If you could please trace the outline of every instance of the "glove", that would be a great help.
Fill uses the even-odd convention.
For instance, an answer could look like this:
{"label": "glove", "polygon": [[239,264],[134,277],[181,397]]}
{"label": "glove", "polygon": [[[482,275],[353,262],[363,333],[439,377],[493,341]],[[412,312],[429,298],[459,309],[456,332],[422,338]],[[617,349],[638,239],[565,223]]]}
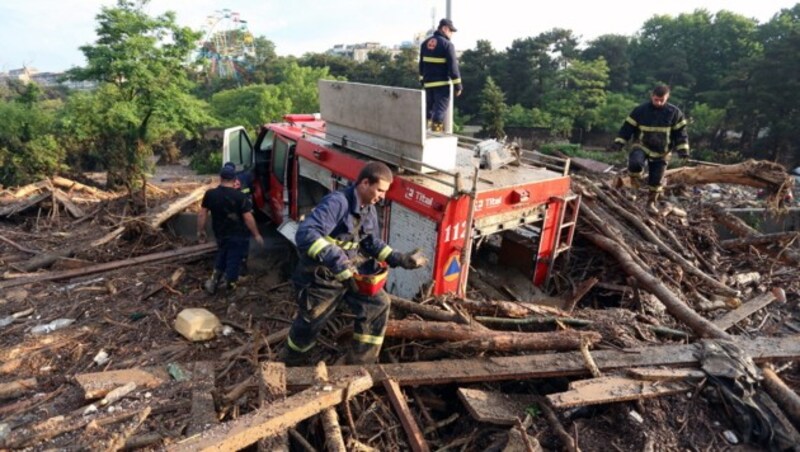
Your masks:
{"label": "glove", "polygon": [[428,259],[423,255],[421,250],[418,248],[411,252],[402,254],[399,259],[399,266],[405,269],[416,269],[424,266],[428,264]]}
{"label": "glove", "polygon": [[689,151],[686,149],[679,149],[676,151],[679,158],[684,159],[688,159],[689,155]]}
{"label": "glove", "polygon": [[607,153],[608,152],[619,152],[625,146],[621,143],[615,141],[606,148]]}

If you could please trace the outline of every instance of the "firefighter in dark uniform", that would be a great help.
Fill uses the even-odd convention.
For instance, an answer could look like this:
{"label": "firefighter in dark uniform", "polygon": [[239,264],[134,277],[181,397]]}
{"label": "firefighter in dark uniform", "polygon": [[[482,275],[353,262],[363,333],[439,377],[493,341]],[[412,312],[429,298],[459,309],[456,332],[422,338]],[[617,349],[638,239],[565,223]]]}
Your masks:
{"label": "firefighter in dark uniform", "polygon": [[361,260],[372,258],[371,262],[384,262],[390,266],[414,269],[427,265],[427,259],[418,251],[404,253],[396,252],[379,238],[379,224],[374,204],[383,199],[393,179],[391,170],[381,162],[370,162],[363,167],[354,184],[343,190],[328,194],[300,224],[295,237],[300,260],[292,279],[297,293],[298,311],[292,324],[282,358],[288,366],[308,364],[308,352],[314,347],[317,336],[341,302],[346,303],[355,316],[353,343],[346,360],[353,365],[376,362],[382,344],[389,314],[390,298],[383,289],[372,295],[362,294],[354,280]]}
{"label": "firefighter in dark uniform", "polygon": [[426,113],[429,126],[433,132],[442,132],[444,128],[444,121],[450,100],[450,84],[454,86],[456,98],[462,94],[462,86],[456,52],[454,46],[450,40],[452,33],[457,31],[450,19],[442,19],[437,29],[432,36],[423,41],[420,48],[419,71],[421,83],[426,93]]}
{"label": "firefighter in dark uniform", "polygon": [[648,179],[649,195],[647,208],[652,213],[658,213],[658,201],[663,191],[662,182],[671,153],[676,152],[680,158],[689,158],[689,145],[687,131],[687,121],[680,109],[667,101],[671,90],[665,85],[659,85],[652,90],[650,101],[635,108],[625,120],[611,148],[617,151],[621,150],[628,141],[632,141],[628,162],[628,169],[634,191],[638,190],[645,166],[648,166]]}

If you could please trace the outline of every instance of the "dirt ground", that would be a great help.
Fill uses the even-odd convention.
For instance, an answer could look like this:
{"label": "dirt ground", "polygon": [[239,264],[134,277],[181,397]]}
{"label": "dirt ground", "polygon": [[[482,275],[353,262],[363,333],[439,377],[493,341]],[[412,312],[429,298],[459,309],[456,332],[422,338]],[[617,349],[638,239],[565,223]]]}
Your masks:
{"label": "dirt ground", "polygon": [[[213,400],[218,421],[231,421],[259,408],[258,389],[249,382],[265,361],[274,360],[283,340],[273,339],[289,326],[295,310],[293,290],[288,280],[292,248],[267,226],[270,246],[251,255],[249,271],[237,291],[208,295],[201,288],[211,269],[211,253],[137,265],[66,279],[48,280],[0,289],[0,319],[15,316],[12,322],[0,328],[0,384],[35,378],[35,383],[23,393],[0,401],[0,448],[37,450],[158,449],[182,440],[193,423],[190,404],[198,382],[176,378],[155,388],[138,388],[117,403],[93,412],[74,376],[94,372],[173,365],[173,369],[188,369],[191,363],[207,361],[214,365]],[[686,331],[656,300],[633,287],[610,256],[578,236],[569,257],[558,263],[559,273],[547,294],[534,289],[516,269],[497,270],[497,246],[490,241],[476,253],[474,279],[470,281],[469,299],[510,300],[518,303],[564,299],[579,282],[594,276],[601,280],[576,305],[571,318],[594,322],[588,328],[601,334],[597,350],[685,343],[687,338],[653,333],[648,324]],[[557,410],[558,420],[582,451],[766,450],[764,444],[732,444],[724,432],[737,430],[727,407],[715,399],[712,385],[700,384],[694,391],[651,399]],[[30,275],[18,269],[37,251],[51,252],[72,246],[72,254],[32,273],[40,275],[194,246],[194,238],[177,235],[169,227],[155,231],[140,229],[97,247],[89,243],[130,220],[130,201],[124,197],[86,203],[86,218],[74,218],[45,204],[0,220],[0,268],[6,281]],[[727,275],[758,271],[761,277],[740,287],[746,300],[777,286],[786,291],[786,303],[775,302],[740,322],[729,331],[738,337],[786,336],[800,333],[800,271],[753,249],[737,253],[717,254],[718,235],[698,205],[679,199],[689,218],[667,217],[663,222],[684,240],[707,252]],[[572,376],[523,381],[404,387],[406,399],[432,450],[487,451],[505,448],[510,427],[479,422],[472,418],[456,394],[458,387],[543,396],[567,390]],[[350,402],[352,425],[343,425],[347,436],[378,450],[411,450],[409,441],[380,384]],[[475,352],[443,347],[437,342],[386,338],[380,362],[508,356],[499,352]],[[181,309],[207,308],[229,327],[228,333],[205,342],[189,343],[172,326]],[[211,179],[178,166],[159,169],[150,182],[164,191],[149,198],[147,208],[177,198]],[[343,311],[329,322],[314,356],[332,366],[342,361],[351,334],[349,313]],[[563,443],[537,406],[530,406],[526,432],[545,450],[562,450]],[[295,426],[291,441],[292,450],[309,450],[296,439],[300,435],[314,448],[324,449],[325,438],[317,417]],[[776,362],[781,378],[796,392],[800,386],[800,365]],[[46,334],[32,334],[32,328],[58,319],[73,319],[70,325]],[[557,322],[514,327],[514,331],[552,331],[573,328]],[[722,316],[725,308],[702,312],[709,320]],[[395,308],[392,318],[419,318]],[[423,300],[429,306],[441,306],[448,300]],[[174,283],[169,278],[181,270],[183,275]],[[101,352],[108,355],[108,361],[96,359]],[[339,406],[340,419],[348,416]]]}

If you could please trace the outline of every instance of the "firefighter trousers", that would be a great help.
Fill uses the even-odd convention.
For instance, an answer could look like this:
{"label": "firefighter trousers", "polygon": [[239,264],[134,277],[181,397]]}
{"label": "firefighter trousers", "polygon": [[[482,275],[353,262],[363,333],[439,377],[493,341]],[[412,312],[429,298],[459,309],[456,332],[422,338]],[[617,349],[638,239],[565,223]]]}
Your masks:
{"label": "firefighter trousers", "polygon": [[235,283],[239,277],[241,264],[246,257],[249,249],[250,237],[228,237],[217,239],[218,248],[215,260],[214,269],[220,274],[224,274],[227,282]]}
{"label": "firefighter trousers", "polygon": [[373,296],[367,296],[351,291],[342,283],[336,280],[330,270],[323,266],[317,266],[309,269],[301,269],[294,274],[293,281],[297,294],[298,311],[290,329],[287,344],[289,350],[296,357],[311,350],[315,344],[317,336],[340,304],[345,303],[354,315],[354,329],[352,345],[347,357],[349,364],[366,364],[376,362],[383,342],[386,325],[389,316],[390,300],[388,294],[382,290]]}
{"label": "firefighter trousers", "polygon": [[430,88],[426,88],[426,103],[427,119],[437,124],[444,124],[445,116],[449,106],[450,98],[450,85]]}
{"label": "firefighter trousers", "polygon": [[642,148],[634,146],[629,155],[628,164],[628,171],[632,177],[641,177],[646,165],[648,169],[648,178],[647,182],[651,191],[658,192],[662,190],[662,183],[667,166],[666,156],[656,158],[648,155]]}

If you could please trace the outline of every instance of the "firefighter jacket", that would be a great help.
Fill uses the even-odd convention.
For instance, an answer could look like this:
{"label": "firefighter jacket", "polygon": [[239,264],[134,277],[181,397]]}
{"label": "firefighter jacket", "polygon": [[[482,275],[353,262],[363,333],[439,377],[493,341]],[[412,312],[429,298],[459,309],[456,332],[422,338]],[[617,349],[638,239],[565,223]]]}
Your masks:
{"label": "firefighter jacket", "polygon": [[395,267],[399,264],[401,254],[395,251],[379,238],[379,226],[375,205],[359,206],[354,185],[346,189],[328,194],[300,224],[295,237],[296,244],[301,257],[301,265],[312,266],[322,264],[332,271],[338,281],[343,281],[352,277],[356,266],[355,260],[359,253]]}
{"label": "firefighter jacket", "polygon": [[419,70],[420,78],[424,88],[432,88],[450,85],[452,83],[456,92],[461,91],[461,81],[458,62],[454,45],[444,34],[437,30],[432,36],[423,41],[420,49]]}
{"label": "firefighter jacket", "polygon": [[635,108],[627,118],[619,131],[615,143],[623,144],[632,139],[634,144],[639,146],[652,158],[660,158],[672,151],[685,150],[688,154],[689,150],[688,136],[686,128],[687,122],[682,112],[674,105],[668,103],[660,108],[656,108],[650,101]]}

